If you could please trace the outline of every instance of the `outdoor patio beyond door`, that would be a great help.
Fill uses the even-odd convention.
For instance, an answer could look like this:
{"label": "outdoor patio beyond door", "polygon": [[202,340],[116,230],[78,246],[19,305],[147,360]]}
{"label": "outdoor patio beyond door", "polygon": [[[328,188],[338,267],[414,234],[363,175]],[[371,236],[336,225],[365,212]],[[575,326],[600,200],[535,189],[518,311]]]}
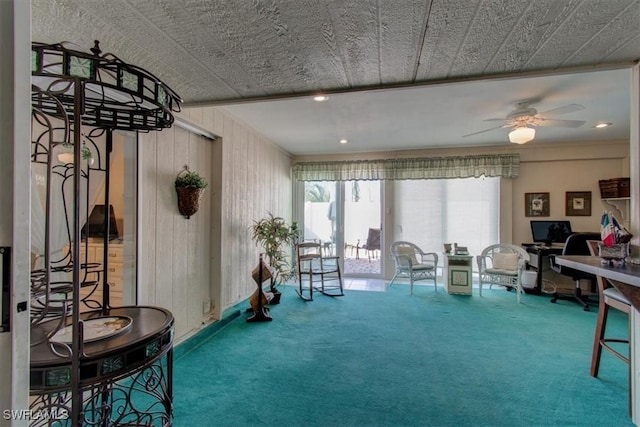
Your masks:
{"label": "outdoor patio beyond door", "polygon": [[344,276],[381,277],[382,246],[381,241],[381,181],[360,181],[330,182],[305,182],[304,213],[304,240],[313,240],[320,241],[326,254],[339,255],[344,263],[343,268]]}

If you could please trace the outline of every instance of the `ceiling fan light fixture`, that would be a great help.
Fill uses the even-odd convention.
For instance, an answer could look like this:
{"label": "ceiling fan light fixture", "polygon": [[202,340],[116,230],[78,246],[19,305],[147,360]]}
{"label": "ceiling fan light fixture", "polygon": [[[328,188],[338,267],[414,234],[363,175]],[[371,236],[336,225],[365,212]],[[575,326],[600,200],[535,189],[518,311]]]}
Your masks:
{"label": "ceiling fan light fixture", "polygon": [[509,142],[517,144],[524,144],[534,139],[535,137],[535,129],[527,127],[518,127],[510,132],[509,133]]}

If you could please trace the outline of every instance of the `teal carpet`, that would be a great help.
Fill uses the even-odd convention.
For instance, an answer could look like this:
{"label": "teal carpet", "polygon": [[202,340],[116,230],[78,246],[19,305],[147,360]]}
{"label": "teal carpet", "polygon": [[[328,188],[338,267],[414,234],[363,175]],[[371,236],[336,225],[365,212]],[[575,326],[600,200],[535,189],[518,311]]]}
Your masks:
{"label": "teal carpet", "polygon": [[[271,308],[272,322],[247,324],[245,312],[214,334],[203,333],[184,344],[188,351],[177,351],[174,367],[174,426],[618,426],[633,426],[628,414],[627,366],[604,350],[598,379],[589,375],[596,311],[584,312],[579,305],[564,301],[552,305],[547,296],[524,295],[522,305],[517,305],[514,294],[500,289],[483,291],[483,297],[455,296],[420,285],[410,297],[408,286],[395,285],[387,292],[348,291],[342,299],[318,295],[308,304],[299,299],[291,286],[284,289],[282,303]],[[612,310],[609,327],[618,337],[627,335],[627,317]]]}

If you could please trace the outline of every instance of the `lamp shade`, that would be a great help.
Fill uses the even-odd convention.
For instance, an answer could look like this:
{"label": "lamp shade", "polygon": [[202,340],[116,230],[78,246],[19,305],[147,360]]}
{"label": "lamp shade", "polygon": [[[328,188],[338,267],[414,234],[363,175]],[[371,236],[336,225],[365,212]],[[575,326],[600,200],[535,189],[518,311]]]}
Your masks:
{"label": "lamp shade", "polygon": [[529,142],[535,138],[535,129],[526,127],[519,127],[509,132],[509,142],[517,144],[523,144]]}
{"label": "lamp shade", "polygon": [[57,156],[58,160],[63,164],[73,164],[74,162],[74,153],[72,152],[61,152],[57,154]]}

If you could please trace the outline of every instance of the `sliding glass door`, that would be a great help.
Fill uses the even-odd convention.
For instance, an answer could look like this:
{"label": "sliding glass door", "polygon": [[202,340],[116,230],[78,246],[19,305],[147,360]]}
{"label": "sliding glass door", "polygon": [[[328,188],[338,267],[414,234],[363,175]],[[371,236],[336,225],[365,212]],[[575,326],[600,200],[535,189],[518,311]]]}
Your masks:
{"label": "sliding glass door", "polygon": [[324,181],[320,182],[304,182],[304,225],[302,238],[306,241],[315,241],[321,243],[326,255],[332,255],[336,253],[338,211],[336,196],[339,187],[337,182]]}
{"label": "sliding glass door", "polygon": [[470,253],[479,254],[485,246],[499,242],[500,207],[500,178],[488,178],[441,179],[425,180],[394,180],[394,201],[393,206],[394,216],[393,239],[411,241],[427,252],[442,253],[444,243],[454,243],[467,247]]}
{"label": "sliding glass door", "polygon": [[307,241],[316,241],[321,242],[325,255],[339,255],[343,265],[343,273],[350,276],[381,277],[382,266],[381,185],[380,181],[342,181],[304,182],[303,234],[302,238]]}
{"label": "sliding glass door", "polygon": [[369,277],[380,277],[382,269],[381,260],[382,245],[381,202],[381,181],[346,181],[344,185],[344,219],[343,224],[345,248],[344,259],[344,273],[347,275]]}

